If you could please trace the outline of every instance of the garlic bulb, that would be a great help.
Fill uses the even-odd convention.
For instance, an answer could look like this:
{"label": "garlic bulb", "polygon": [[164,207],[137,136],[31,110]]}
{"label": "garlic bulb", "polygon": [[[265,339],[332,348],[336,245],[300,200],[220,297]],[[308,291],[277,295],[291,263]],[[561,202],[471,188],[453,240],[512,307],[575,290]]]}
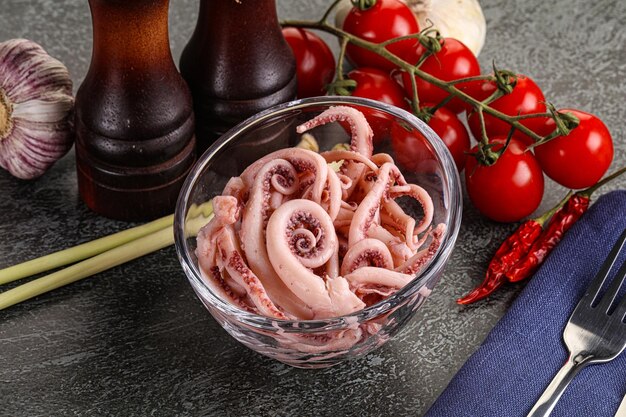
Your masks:
{"label": "garlic bulb", "polygon": [[477,57],[480,52],[485,42],[486,29],[486,21],[478,0],[403,0],[414,12],[418,20],[421,29],[428,26],[430,21],[437,30],[445,37],[449,37],[457,39],[467,46]]}
{"label": "garlic bulb", "polygon": [[[432,25],[444,36],[456,39],[464,43],[477,57],[484,45],[486,32],[486,21],[478,0],[401,0],[409,6],[415,14],[422,29]],[[341,28],[347,14],[352,6],[350,0],[343,0],[337,8],[335,19],[336,26]]]}
{"label": "garlic bulb", "polygon": [[31,41],[23,39],[15,39],[0,43],[0,166],[16,177],[23,179],[31,179],[42,175],[51,165],[68,152],[74,142],[72,113],[74,101],[72,93],[72,83],[67,68],[59,61],[49,56],[42,47]]}

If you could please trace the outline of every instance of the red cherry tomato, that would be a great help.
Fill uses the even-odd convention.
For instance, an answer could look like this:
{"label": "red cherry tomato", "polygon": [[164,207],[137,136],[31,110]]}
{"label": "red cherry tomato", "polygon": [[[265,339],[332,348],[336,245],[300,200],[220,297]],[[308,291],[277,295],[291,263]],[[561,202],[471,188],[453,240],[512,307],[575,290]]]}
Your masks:
{"label": "red cherry tomato", "polygon": [[388,73],[379,69],[373,68],[358,68],[348,73],[347,77],[357,82],[357,86],[352,93],[353,96],[367,98],[379,101],[399,107],[408,110],[409,108],[404,92],[400,85],[390,77]]}
{"label": "red cherry tomato", "polygon": [[[441,50],[437,53],[426,58],[419,68],[431,75],[444,81],[450,81],[480,75],[480,69],[478,61],[470,49],[461,42],[452,38],[445,38]],[[449,95],[446,91],[415,76],[419,100],[437,104]],[[418,42],[418,46],[406,47],[400,52],[400,57],[412,64],[417,64],[421,56],[428,51]],[[455,98],[444,106],[457,113],[469,108],[462,100]],[[410,75],[404,71],[403,76],[403,83],[408,95],[412,97],[412,85]],[[464,89],[467,83],[459,83],[456,88]]]}
{"label": "red cherry tomato", "polygon": [[418,173],[433,173],[437,171],[438,163],[432,146],[422,134],[411,126],[400,123],[393,123],[391,126],[391,132],[390,136],[394,159],[402,170]]}
{"label": "red cherry tomato", "polygon": [[[429,120],[428,124],[438,136],[442,139],[452,156],[459,172],[463,170],[467,156],[466,152],[470,150],[470,140],[469,135],[465,127],[453,112],[445,108],[439,108]],[[424,153],[422,141],[426,140],[420,135],[403,133],[399,131],[392,137],[391,143],[396,154],[396,158],[401,165],[406,168],[414,171]]]}
{"label": "red cherry tomato", "polygon": [[[343,30],[364,39],[376,43],[384,42],[393,38],[418,33],[419,27],[416,17],[407,5],[398,0],[378,0],[375,5],[363,11],[355,7],[350,10],[343,24]],[[374,67],[389,71],[396,68],[395,64],[376,54],[349,43],[346,52],[347,57],[355,66]],[[386,48],[391,52],[396,54],[408,45],[415,44],[416,40],[409,40],[393,43]]]}
{"label": "red cherry tomato", "polygon": [[[410,110],[409,106],[405,98],[404,91],[396,81],[392,79],[388,73],[379,69],[373,68],[358,68],[348,73],[347,77],[357,82],[357,86],[352,92],[352,96],[366,98],[375,100],[401,108],[405,110]],[[386,114],[369,108],[359,107],[358,109],[363,112],[374,133],[374,143],[379,142],[383,136],[388,136],[390,118]]]}
{"label": "red cherry tomato", "polygon": [[[575,189],[587,188],[597,183],[606,172],[612,161],[614,152],[612,139],[609,131],[605,124],[594,115],[577,110],[564,109],[559,112],[570,112],[580,119],[580,124],[566,136],[559,136],[544,144],[538,146],[534,149],[536,157],[545,173],[556,182],[568,188]],[[545,121],[545,131],[552,132],[555,128],[555,121],[550,118]]]}
{"label": "red cherry tomato", "polygon": [[[470,198],[475,207],[484,215],[493,220],[501,222],[516,222],[533,213],[539,205],[543,196],[544,186],[543,174],[539,164],[531,152],[526,151],[526,145],[520,140],[513,138],[505,151],[493,165],[489,166],[479,165],[475,157],[468,157],[465,168],[466,187]],[[507,139],[500,137],[491,141],[500,144],[493,147],[495,151],[500,150]],[[471,151],[474,152],[478,149],[476,145]]]}
{"label": "red cherry tomato", "polygon": [[[512,92],[503,96],[489,104],[490,107],[507,115],[512,116],[546,112],[545,98],[541,90],[533,80],[523,75],[518,75],[517,82]],[[489,138],[500,136],[507,136],[511,128],[509,124],[491,115],[484,113],[486,131]],[[472,83],[468,94],[480,100],[484,100],[497,90],[496,82],[486,81],[479,83]],[[522,124],[542,136],[546,118],[529,118],[521,121]],[[480,119],[475,112],[470,112],[468,116],[468,122],[471,132],[478,141],[481,137]],[[516,132],[515,137],[530,145],[534,142],[532,138],[520,132]]]}
{"label": "red cherry tomato", "polygon": [[325,86],[330,83],[333,79],[335,71],[335,60],[332,52],[326,43],[319,37],[315,34],[305,29],[288,27],[282,30],[283,35],[293,52],[296,60],[297,80],[297,96],[301,98],[324,95],[326,94]]}
{"label": "red cherry tomato", "polygon": [[470,138],[466,128],[453,111],[449,110],[444,107],[437,110],[428,122],[428,124],[433,130],[442,140],[452,155],[453,158],[459,172],[463,171],[470,147]]}

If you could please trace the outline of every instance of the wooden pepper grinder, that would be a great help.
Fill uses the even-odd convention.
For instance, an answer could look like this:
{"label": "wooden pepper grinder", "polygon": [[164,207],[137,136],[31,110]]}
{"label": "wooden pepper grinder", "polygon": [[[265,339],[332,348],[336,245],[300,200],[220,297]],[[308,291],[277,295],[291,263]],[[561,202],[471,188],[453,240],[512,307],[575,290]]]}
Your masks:
{"label": "wooden pepper grinder", "polygon": [[93,54],[89,71],[76,96],[76,150],[78,182],[81,197],[92,210],[105,216],[125,220],[146,220],[173,212],[178,193],[195,160],[194,120],[191,95],[185,82],[177,71],[170,52],[168,33],[168,0],[89,0],[93,23]]}
{"label": "wooden pepper grinder", "polygon": [[196,116],[196,134],[200,151],[204,150],[221,134],[245,118],[274,105],[294,99],[296,95],[296,70],[294,57],[282,35],[277,16],[275,0],[200,0],[199,16],[195,31],[183,52],[180,63],[181,73],[191,88]]}

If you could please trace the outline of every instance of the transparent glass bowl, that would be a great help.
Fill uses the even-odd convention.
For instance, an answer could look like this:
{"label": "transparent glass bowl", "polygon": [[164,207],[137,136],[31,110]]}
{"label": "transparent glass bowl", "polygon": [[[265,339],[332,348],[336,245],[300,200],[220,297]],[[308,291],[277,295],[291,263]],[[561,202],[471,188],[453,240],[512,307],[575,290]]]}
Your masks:
{"label": "transparent glass bowl", "polygon": [[[461,190],[458,173],[451,156],[440,138],[424,123],[406,111],[371,100],[348,97],[317,97],[292,102],[274,107],[248,119],[226,133],[204,153],[188,177],[181,191],[176,208],[174,228],[176,249],[184,271],[197,295],[212,315],[229,334],[249,348],[262,354],[293,366],[307,368],[327,367],[365,354],[382,345],[401,329],[415,313],[436,285],[449,258],[459,231],[462,208]],[[375,153],[384,152],[391,154],[396,160],[407,181],[418,184],[427,190],[432,197],[435,209],[433,224],[446,223],[447,231],[437,254],[415,279],[398,292],[376,304],[350,315],[320,320],[280,320],[249,313],[219,298],[205,281],[200,272],[195,252],[196,238],[191,224],[198,221],[198,207],[220,194],[230,177],[237,176],[250,164],[264,155],[282,148],[295,146],[301,139],[294,128],[334,105],[345,105],[355,107],[362,111],[372,120],[375,133]],[[340,124],[332,123],[310,131],[319,142],[321,151],[330,150],[335,144],[349,142],[350,136]],[[393,134],[411,142],[412,155],[420,155],[413,160],[402,149],[395,150],[391,138]]]}

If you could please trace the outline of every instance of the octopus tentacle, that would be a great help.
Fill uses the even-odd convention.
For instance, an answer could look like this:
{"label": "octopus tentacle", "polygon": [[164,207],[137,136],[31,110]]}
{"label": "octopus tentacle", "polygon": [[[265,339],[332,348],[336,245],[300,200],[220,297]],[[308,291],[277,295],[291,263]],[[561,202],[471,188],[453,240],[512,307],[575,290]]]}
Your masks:
{"label": "octopus tentacle", "polygon": [[415,276],[399,272],[382,268],[367,266],[358,269],[344,277],[349,282],[351,287],[358,293],[362,294],[375,293],[385,296],[388,296],[404,286],[414,279]]}
{"label": "octopus tentacle", "polygon": [[[297,297],[312,308],[316,318],[331,317],[334,313],[332,303],[323,279],[316,275],[308,268],[324,264],[334,252],[337,242],[331,219],[325,211],[318,205],[308,200],[299,199],[287,202],[274,212],[267,223],[267,235],[275,237],[267,240],[267,252],[271,263],[280,278]],[[306,237],[301,231],[303,227],[313,228],[320,231],[320,239],[313,242],[308,240],[305,245],[310,251],[303,253],[297,245]],[[303,260],[307,265],[303,265]]]}
{"label": "octopus tentacle", "polygon": [[242,204],[247,198],[248,189],[243,182],[240,177],[232,177],[227,183],[221,195],[234,197],[237,199],[238,203]]}
{"label": "octopus tentacle", "polygon": [[236,294],[226,281],[217,265],[216,265],[208,269],[203,268],[201,271],[203,277],[211,289],[217,294],[219,298],[245,311],[254,312],[252,309],[242,296]]}
{"label": "octopus tentacle", "polygon": [[344,277],[339,276],[335,278],[329,278],[326,282],[327,290],[333,306],[332,308],[335,313],[335,315],[340,316],[349,314],[362,309],[366,307],[365,303],[356,296],[356,294],[351,291],[349,283]]}
{"label": "octopus tentacle", "polygon": [[241,211],[236,197],[230,196],[215,196],[212,201],[215,221],[223,225],[230,225],[235,223],[239,220]]}
{"label": "octopus tentacle", "polygon": [[342,197],[342,184],[339,177],[332,169],[333,168],[328,167],[328,188],[327,203],[323,200],[323,206],[327,211],[330,217],[333,222],[337,217],[341,209]]}
{"label": "octopus tentacle", "polygon": [[[408,184],[406,185],[391,187],[389,190],[389,199],[383,203],[385,212],[389,214],[396,226],[405,230],[407,244],[412,249],[416,249],[417,240],[416,235],[426,230],[430,225],[432,221],[434,212],[434,208],[432,200],[427,192],[421,187],[415,184]],[[414,218],[406,214],[398,204],[392,200],[402,196],[408,196],[416,200],[422,206],[423,212],[423,217],[416,226]]]}
{"label": "octopus tentacle", "polygon": [[280,167],[284,168],[283,174],[291,172],[289,168],[290,163],[281,159],[275,159],[265,164],[258,172],[244,210],[240,234],[241,244],[245,252],[249,267],[261,281],[270,296],[289,313],[301,317],[312,318],[312,311],[288,290],[273,268],[268,255],[265,243],[265,224],[269,216],[269,191],[271,178]]}
{"label": "octopus tentacle", "polygon": [[341,275],[345,276],[357,269],[366,266],[375,266],[380,268],[393,269],[394,264],[391,253],[384,243],[376,239],[367,238],[360,241],[348,249],[341,266]]}
{"label": "octopus tentacle", "polygon": [[418,274],[424,267],[435,255],[441,245],[443,235],[445,234],[446,228],[445,224],[440,224],[431,232],[432,240],[428,247],[418,252],[410,258],[402,265],[395,269],[396,271],[408,274]]}
{"label": "octopus tentacle", "polygon": [[327,168],[325,160],[319,154],[305,149],[293,148],[288,148],[273,152],[258,160],[244,170],[240,177],[244,185],[249,188],[252,188],[255,179],[264,166],[276,159],[282,159],[288,161],[294,166],[298,173],[305,173],[310,172],[313,180],[311,191],[311,199],[318,203],[321,201],[323,189],[326,182],[327,172]]}
{"label": "octopus tentacle", "polygon": [[373,149],[373,132],[363,114],[359,111],[351,107],[343,106],[333,106],[323,112],[314,118],[296,127],[297,133],[303,133],[318,126],[337,121],[347,122],[351,132],[351,149],[359,153],[368,158],[372,157]]}
{"label": "octopus tentacle", "polygon": [[371,160],[373,162],[377,165],[380,166],[385,163],[390,163],[395,164],[395,162],[391,156],[392,155],[390,155],[386,153],[377,153],[379,154],[372,155]]}
{"label": "octopus tentacle", "polygon": [[[353,107],[335,106],[297,128],[299,133],[336,120],[351,129],[351,151],[336,150],[319,154],[303,149],[285,149],[271,153],[252,164],[238,177],[229,180],[222,194],[213,200],[214,218],[199,232],[196,253],[203,276],[217,296],[245,310],[280,319],[310,319],[332,317],[353,313],[393,293],[411,281],[438,252],[446,227],[442,223],[433,229],[433,203],[425,189],[407,182],[388,154],[380,153],[373,156],[372,132],[363,115]],[[423,214],[418,222],[394,200],[405,195],[421,204]],[[294,337],[293,342],[323,346],[345,337],[338,333],[336,337]],[[354,334],[345,334],[346,346],[352,346],[364,326],[356,328]]]}
{"label": "octopus tentacle", "polygon": [[327,163],[342,161],[351,161],[358,162],[363,164],[372,171],[377,171],[379,167],[368,158],[359,153],[354,151],[342,150],[335,150],[321,153],[320,155],[325,159]]}
{"label": "octopus tentacle", "polygon": [[375,225],[368,230],[367,236],[378,240],[384,243],[387,247],[392,257],[394,266],[398,266],[402,264],[415,253],[406,244],[403,239],[402,241],[396,236],[391,233],[385,228],[379,225]]}
{"label": "octopus tentacle", "polygon": [[378,177],[375,183],[359,205],[355,212],[352,224],[350,225],[349,240],[349,245],[352,246],[359,241],[366,238],[368,229],[372,226],[378,214],[381,202],[386,194],[392,181],[400,176],[397,166],[387,163],[382,166],[378,172]]}
{"label": "octopus tentacle", "polygon": [[253,305],[264,315],[281,319],[289,318],[281,311],[276,306],[267,293],[263,285],[257,276],[248,268],[237,244],[234,230],[230,227],[224,227],[217,240],[220,254],[218,258],[218,265],[225,269],[233,280],[240,286],[244,288]]}

